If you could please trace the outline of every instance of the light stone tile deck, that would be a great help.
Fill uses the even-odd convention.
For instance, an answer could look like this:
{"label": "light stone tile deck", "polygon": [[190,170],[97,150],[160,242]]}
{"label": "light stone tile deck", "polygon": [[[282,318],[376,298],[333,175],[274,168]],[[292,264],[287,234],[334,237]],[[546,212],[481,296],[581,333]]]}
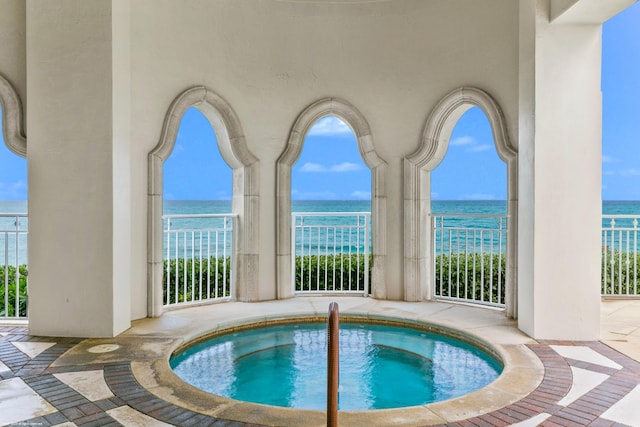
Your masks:
{"label": "light stone tile deck", "polygon": [[89,400],[92,401],[108,399],[114,396],[104,380],[104,372],[101,370],[94,370],[90,371],[70,372],[54,374],[55,377],[75,390]]}
{"label": "light stone tile deck", "polygon": [[551,347],[559,354],[563,357],[596,364],[614,369],[621,369],[622,366],[588,347],[584,346],[576,346],[552,345]]}
{"label": "light stone tile deck", "polygon": [[55,345],[55,343],[41,342],[13,342],[12,344],[25,354],[32,359],[36,357],[43,352],[49,348]]}
{"label": "light stone tile deck", "polygon": [[629,425],[636,426],[640,426],[640,385],[638,385],[626,396],[602,414],[602,418]]}
{"label": "light stone tile deck", "polygon": [[[574,402],[599,385],[611,376],[608,375],[575,367],[571,367],[573,378],[572,386],[568,394],[558,402],[558,405],[567,406]],[[553,348],[556,346],[550,346]]]}
{"label": "light stone tile deck", "polygon": [[19,422],[23,420],[45,415],[56,411],[57,410],[32,389],[20,378],[12,378],[0,382],[0,425],[7,425]]}

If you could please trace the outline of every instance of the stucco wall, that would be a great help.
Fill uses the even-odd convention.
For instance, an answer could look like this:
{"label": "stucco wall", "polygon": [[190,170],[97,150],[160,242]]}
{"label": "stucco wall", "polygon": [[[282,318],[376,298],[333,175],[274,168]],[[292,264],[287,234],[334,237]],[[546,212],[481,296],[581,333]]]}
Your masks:
{"label": "stucco wall", "polygon": [[[518,96],[518,3],[500,0],[479,2],[474,0],[416,0],[373,2],[284,2],[272,0],[253,0],[191,1],[185,2],[141,0],[133,3],[131,9],[132,125],[133,286],[146,286],[146,226],[147,154],[158,142],[164,116],[172,100],[185,89],[194,85],[205,85],[224,97],[236,112],[242,124],[249,148],[260,160],[260,299],[275,298],[276,287],[275,226],[275,163],[286,144],[293,121],[310,103],[328,96],[340,97],[359,109],[370,125],[376,150],[387,163],[387,298],[403,299],[402,268],[402,159],[417,149],[426,117],[437,101],[454,88],[465,85],[482,88],[492,95],[504,110],[511,139],[516,136]],[[146,315],[146,301],[133,300],[133,317]]]}
{"label": "stucco wall", "polygon": [[26,9],[24,0],[2,0],[0,3],[0,73],[9,81],[20,97],[23,106],[26,110]]}

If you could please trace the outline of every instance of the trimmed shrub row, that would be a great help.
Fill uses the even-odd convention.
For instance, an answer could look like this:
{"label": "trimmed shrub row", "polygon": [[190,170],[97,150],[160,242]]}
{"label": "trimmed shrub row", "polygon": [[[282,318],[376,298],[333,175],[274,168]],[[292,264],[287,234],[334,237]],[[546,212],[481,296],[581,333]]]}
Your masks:
{"label": "trimmed shrub row", "polygon": [[[365,291],[365,254],[338,254],[336,255],[326,255],[296,256],[295,265],[295,285],[296,291]],[[373,263],[373,256],[369,255],[369,282],[371,277],[371,270]]]}
{"label": "trimmed shrub row", "polygon": [[505,304],[505,254],[460,254],[441,254],[436,256],[435,269],[435,291],[436,295],[444,297],[462,298],[470,300],[481,301],[501,304]]}
{"label": "trimmed shrub row", "polygon": [[[504,304],[505,255],[455,254],[450,255],[442,254],[436,257],[435,291],[437,295],[495,302]],[[229,257],[222,258],[211,257],[208,263],[206,259],[194,261],[181,259],[169,261],[169,285],[167,294],[167,261],[164,262],[163,288],[165,304],[211,298],[231,296],[231,265]],[[296,256],[295,275],[296,291],[340,291],[344,290],[365,291],[365,255],[338,254],[323,256]],[[635,257],[630,253],[615,251],[607,253],[602,264],[602,293],[608,295],[624,293],[640,295],[640,253]],[[27,281],[28,271],[26,265],[19,265],[19,283],[16,288],[16,270],[14,266],[0,266],[0,317],[27,317]],[[369,254],[369,281],[374,258]],[[490,276],[492,277],[493,289],[488,286]],[[502,283],[502,290],[498,293],[498,283]],[[207,278],[211,284],[207,294]],[[20,296],[16,311],[16,295]],[[481,287],[482,274],[486,285]],[[185,289],[185,265],[186,269],[186,294]],[[218,281],[216,295],[216,276]]]}
{"label": "trimmed shrub row", "polygon": [[[229,257],[213,257],[193,260],[180,258],[176,260],[164,261],[163,276],[163,300],[165,304],[171,304],[205,299],[227,297],[231,296],[230,284],[231,264]],[[169,265],[168,280],[167,286],[167,265]]]}
{"label": "trimmed shrub row", "polygon": [[[15,266],[8,266],[0,265],[0,317],[27,317],[27,275],[28,273],[26,265],[20,265],[18,269],[19,275],[19,283],[16,287],[16,270]],[[18,306],[16,311],[16,299],[18,296]],[[5,293],[7,297],[5,300]]]}
{"label": "trimmed shrub row", "polygon": [[606,295],[633,294],[640,295],[640,254],[636,254],[635,258],[633,253],[616,251],[606,253],[606,260],[603,256],[602,275],[602,294]]}

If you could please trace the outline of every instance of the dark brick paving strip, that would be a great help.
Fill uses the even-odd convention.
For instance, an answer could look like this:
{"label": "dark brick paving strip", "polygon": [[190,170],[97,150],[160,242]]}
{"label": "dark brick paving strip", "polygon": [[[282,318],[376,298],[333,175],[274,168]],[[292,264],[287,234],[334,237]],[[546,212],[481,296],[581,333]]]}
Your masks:
{"label": "dark brick paving strip", "polygon": [[[176,406],[157,397],[142,387],[134,377],[129,363],[117,363],[102,365],[91,365],[53,368],[49,366],[63,353],[83,340],[76,338],[29,337],[26,327],[0,327],[0,331],[9,334],[0,338],[0,360],[12,371],[0,374],[0,380],[19,377],[59,411],[54,413],[22,422],[22,423],[47,427],[69,421],[83,427],[98,426],[116,426],[121,425],[108,415],[105,411],[127,405],[140,412],[171,425],[182,426],[199,426],[234,427],[258,425],[218,419]],[[529,419],[541,413],[551,414],[542,426],[570,426],[621,427],[625,426],[600,417],[606,410],[625,396],[640,383],[640,364],[599,342],[542,341],[528,346],[540,359],[545,367],[544,377],[540,385],[526,397],[511,405],[493,412],[454,423],[444,424],[448,426],[506,426]],[[105,380],[115,396],[111,398],[91,402],[55,377],[53,373],[85,371],[103,369]],[[556,404],[569,392],[572,382],[572,366],[609,375],[608,379],[566,407]],[[549,345],[579,345],[589,347],[621,365],[622,369],[618,370],[577,360],[562,358]],[[10,343],[15,341],[29,342],[53,342],[57,343],[32,360]]]}

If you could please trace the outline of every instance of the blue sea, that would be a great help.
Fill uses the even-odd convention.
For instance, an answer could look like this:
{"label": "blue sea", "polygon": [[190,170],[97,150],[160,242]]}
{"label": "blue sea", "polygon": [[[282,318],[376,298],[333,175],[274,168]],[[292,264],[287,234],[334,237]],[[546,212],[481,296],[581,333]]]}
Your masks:
{"label": "blue sea", "polygon": [[[441,201],[432,201],[432,212],[437,213],[468,214],[506,214],[506,201]],[[369,200],[322,200],[318,201],[294,200],[292,206],[292,212],[370,212],[371,205]],[[231,212],[231,201],[225,200],[191,200],[187,201],[164,201],[164,215],[185,214],[214,214]],[[603,201],[602,211],[603,215],[617,215],[621,214],[634,215],[640,215],[640,201]],[[27,213],[27,201],[0,200],[0,214],[13,213]],[[5,229],[3,221],[0,226]]]}
{"label": "blue sea", "polygon": [[[16,218],[3,214],[27,214],[27,201],[0,201],[0,265],[8,262],[13,265],[17,253],[19,263],[26,263],[27,252],[26,248],[28,224],[27,218],[19,218],[19,230],[18,245],[16,249]],[[465,214],[506,215],[506,201],[432,201],[432,213],[437,214]],[[369,200],[307,201],[294,200],[292,204],[292,212],[333,212],[338,213],[351,212],[370,213],[371,207]],[[231,213],[231,201],[211,201],[191,200],[189,201],[164,201],[164,215],[212,214]],[[633,215],[640,216],[640,201],[604,201],[602,207],[603,215]],[[186,219],[176,221],[177,228],[172,224],[172,229],[187,229],[210,228],[213,220],[217,228],[221,220]],[[350,226],[354,224],[354,217],[339,216],[331,219],[305,222],[305,225],[319,225],[324,221],[329,221],[334,225]],[[615,228],[634,229],[633,219],[616,219]],[[477,220],[457,219],[456,227],[468,226],[477,227]],[[615,236],[615,242],[610,242],[611,234],[602,245],[614,243],[617,248],[619,239]],[[611,227],[611,220],[603,218],[603,227]],[[361,246],[362,240],[357,245]],[[473,225],[470,221],[476,221]],[[478,228],[486,228],[482,225]]]}
{"label": "blue sea", "polygon": [[[456,214],[506,214],[507,206],[505,201],[467,201],[446,201],[434,200],[432,204],[432,212],[437,214],[441,213]],[[292,205],[292,212],[370,212],[371,205],[369,200],[321,200],[317,201],[301,200],[293,200]],[[190,201],[164,201],[164,215],[205,213],[231,213],[231,201],[208,201],[192,200]],[[640,215],[640,201],[603,201],[602,210],[603,215]],[[0,202],[0,213],[2,210],[2,202]]]}

